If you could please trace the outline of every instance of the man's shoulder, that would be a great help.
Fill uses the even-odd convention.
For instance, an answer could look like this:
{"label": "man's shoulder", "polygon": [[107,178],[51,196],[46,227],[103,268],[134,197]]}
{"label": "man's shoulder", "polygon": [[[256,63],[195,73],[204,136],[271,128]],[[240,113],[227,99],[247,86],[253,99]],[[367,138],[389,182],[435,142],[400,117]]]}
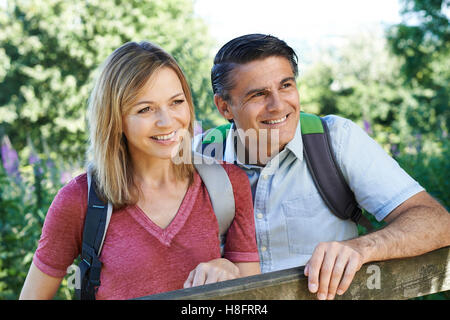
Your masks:
{"label": "man's shoulder", "polygon": [[340,116],[334,115],[327,115],[322,118],[326,123],[328,129],[331,142],[333,145],[344,142],[342,140],[355,139],[358,141],[364,138],[365,134],[364,130],[357,124],[351,120]]}
{"label": "man's shoulder", "polygon": [[331,114],[332,115],[327,115],[322,117],[322,119],[326,122],[327,126],[330,131],[336,131],[348,129],[353,123],[351,120],[337,115]]}

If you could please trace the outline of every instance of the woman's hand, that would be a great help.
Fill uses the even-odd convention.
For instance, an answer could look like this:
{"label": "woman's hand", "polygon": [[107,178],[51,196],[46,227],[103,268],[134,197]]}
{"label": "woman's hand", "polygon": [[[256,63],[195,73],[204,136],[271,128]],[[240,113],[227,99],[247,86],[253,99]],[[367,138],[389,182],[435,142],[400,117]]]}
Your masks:
{"label": "woman's hand", "polygon": [[184,284],[184,288],[188,288],[196,286],[228,280],[234,279],[240,277],[240,270],[235,264],[228,260],[223,258],[219,258],[206,262],[200,263],[195,269],[191,271],[187,279]]}

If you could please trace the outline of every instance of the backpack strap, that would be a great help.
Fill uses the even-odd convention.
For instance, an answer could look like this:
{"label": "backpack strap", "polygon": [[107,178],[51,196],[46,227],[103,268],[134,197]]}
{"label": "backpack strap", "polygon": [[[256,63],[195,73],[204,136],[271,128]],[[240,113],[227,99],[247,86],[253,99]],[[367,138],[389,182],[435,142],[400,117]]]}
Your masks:
{"label": "backpack strap", "polygon": [[79,265],[81,278],[81,288],[76,288],[76,294],[80,300],[95,300],[95,294],[100,284],[100,275],[102,264],[99,259],[105,236],[112,212],[112,204],[103,202],[97,195],[97,189],[95,179],[92,179],[91,170],[88,169],[88,204],[84,226],[82,244],[81,261]]}
{"label": "backpack strap", "polygon": [[193,152],[194,165],[203,182],[204,183],[209,195],[213,209],[217,219],[219,227],[219,237],[221,245],[222,256],[226,239],[226,234],[235,216],[235,203],[232,185],[226,172],[222,165],[213,158],[206,157],[196,152]]}
{"label": "backpack strap", "polygon": [[362,211],[358,204],[352,191],[345,180],[332,151],[328,128],[326,122],[318,116],[311,114],[301,112],[300,118],[303,144],[304,146],[304,154],[306,162],[314,182],[322,198],[332,213],[342,219],[350,219],[358,224],[362,215]]}
{"label": "backpack strap", "polygon": [[201,154],[205,157],[210,157],[214,158],[219,161],[223,161],[224,154],[225,150],[226,140],[228,133],[231,127],[231,123],[228,123],[215,128],[213,128],[205,132],[202,136],[201,143],[198,144],[196,151]]}

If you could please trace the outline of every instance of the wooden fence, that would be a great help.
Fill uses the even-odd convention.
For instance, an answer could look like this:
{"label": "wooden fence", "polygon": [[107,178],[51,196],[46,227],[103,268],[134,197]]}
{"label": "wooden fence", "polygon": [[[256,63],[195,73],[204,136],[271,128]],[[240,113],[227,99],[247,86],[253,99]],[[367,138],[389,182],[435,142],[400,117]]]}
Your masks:
{"label": "wooden fence", "polygon": [[[409,258],[367,263],[356,274],[351,285],[344,295],[340,296],[336,295],[335,299],[374,300],[407,299],[418,297],[434,293],[450,290],[450,247],[446,247],[418,256]],[[316,299],[316,295],[309,292],[307,288],[307,278],[303,274],[303,266],[244,278],[215,283],[192,288],[173,291],[139,298],[145,300],[163,299],[168,300],[177,299],[196,300],[218,299],[235,300],[301,300]]]}

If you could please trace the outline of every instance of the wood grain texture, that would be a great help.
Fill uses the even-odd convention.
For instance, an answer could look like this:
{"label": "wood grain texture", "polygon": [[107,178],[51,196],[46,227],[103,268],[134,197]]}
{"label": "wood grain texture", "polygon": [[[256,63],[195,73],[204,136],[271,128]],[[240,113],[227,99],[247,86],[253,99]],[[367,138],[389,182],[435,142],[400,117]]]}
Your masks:
{"label": "wood grain texture", "polygon": [[[351,285],[344,295],[335,297],[335,299],[358,300],[398,300],[414,298],[434,293],[450,290],[450,247],[446,247],[419,256],[365,264],[357,273]],[[230,300],[303,300],[316,299],[316,295],[309,292],[307,288],[307,278],[303,274],[303,266],[244,278],[232,280],[186,289],[177,290],[139,298],[145,300],[161,299],[166,300],[178,299],[193,300],[223,299]]]}

